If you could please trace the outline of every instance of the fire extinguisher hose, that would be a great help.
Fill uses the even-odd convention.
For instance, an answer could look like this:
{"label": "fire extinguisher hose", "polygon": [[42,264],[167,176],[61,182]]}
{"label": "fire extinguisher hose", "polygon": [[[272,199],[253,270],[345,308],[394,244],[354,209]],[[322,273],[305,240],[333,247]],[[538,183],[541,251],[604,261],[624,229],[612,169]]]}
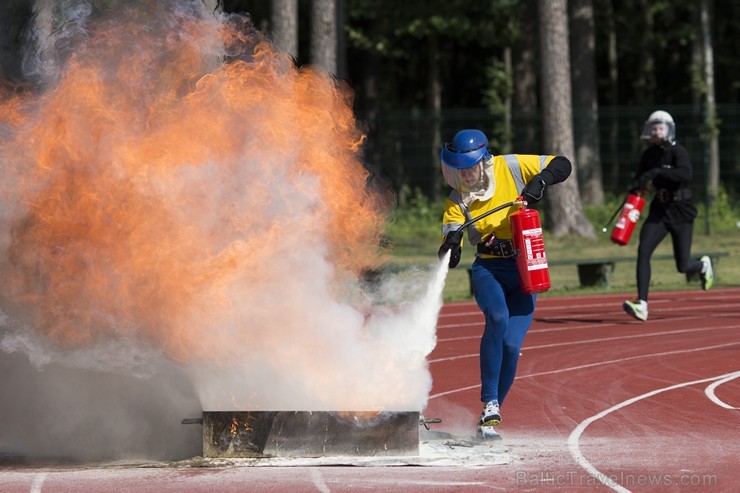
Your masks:
{"label": "fire extinguisher hose", "polygon": [[602,229],[602,233],[603,233],[607,232],[608,228],[622,209],[627,200],[627,198],[625,198],[615,211],[607,222],[603,227]]}
{"label": "fire extinguisher hose", "polygon": [[526,205],[527,202],[520,197],[517,200],[503,204],[476,217],[471,219],[463,224],[458,230],[462,230],[467,227],[476,222],[494,213],[506,208],[517,205]]}

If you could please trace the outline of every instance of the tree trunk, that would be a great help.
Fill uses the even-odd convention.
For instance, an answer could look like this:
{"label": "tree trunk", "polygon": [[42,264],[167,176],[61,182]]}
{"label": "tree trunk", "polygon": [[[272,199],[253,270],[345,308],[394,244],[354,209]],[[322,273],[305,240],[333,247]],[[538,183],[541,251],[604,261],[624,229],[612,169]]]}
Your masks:
{"label": "tree trunk", "polygon": [[[201,0],[207,12],[217,18],[223,9],[222,0]],[[222,56],[211,56],[204,60],[206,71],[211,72],[217,69],[223,62]]]}
{"label": "tree trunk", "polygon": [[439,49],[437,36],[432,32],[428,37],[428,110],[430,114],[430,162],[432,165],[429,171],[430,181],[430,196],[435,200],[439,199],[441,195],[439,163],[439,150],[442,146],[441,127],[441,102],[442,86],[440,78],[439,63]]}
{"label": "tree trunk", "polygon": [[58,67],[54,47],[54,29],[53,20],[55,4],[55,0],[35,0],[33,4],[33,17],[29,23],[27,35],[31,44],[24,52],[22,63],[24,74],[41,85],[54,82],[56,79]]}
{"label": "tree trunk", "polygon": [[[512,133],[513,129],[512,124],[512,96],[511,92],[507,92],[504,102],[503,138],[501,145],[502,153],[507,154],[513,152],[512,137]],[[512,72],[512,50],[509,46],[504,49],[504,65],[507,77],[511,82]]]}
{"label": "tree trunk", "polygon": [[705,120],[709,141],[709,170],[708,183],[709,205],[713,206],[718,193],[719,183],[719,161],[718,124],[716,111],[713,52],[713,46],[710,27],[711,23],[710,6],[710,0],[702,0],[700,5],[701,11],[701,20],[704,58],[704,80],[706,87],[706,113]]}
{"label": "tree trunk", "polygon": [[222,11],[222,0],[202,0],[202,2],[206,8],[208,12],[209,12],[215,15]]}
{"label": "tree trunk", "polygon": [[584,214],[580,200],[577,177],[577,165],[574,156],[572,102],[567,13],[566,0],[538,0],[541,41],[542,74],[541,81],[543,124],[543,139],[546,152],[567,157],[573,162],[573,171],[571,177],[561,184],[555,186],[547,192],[549,208],[548,213],[552,233],[557,237],[570,233],[585,237],[595,237],[594,228]]}
{"label": "tree trunk", "polygon": [[310,62],[314,65],[333,75],[337,74],[337,35],[336,12],[336,0],[312,0],[311,34],[310,51]]}
{"label": "tree trunk", "polygon": [[600,0],[600,7],[604,11],[603,16],[606,22],[607,40],[608,38],[607,56],[609,71],[609,85],[608,100],[611,107],[609,129],[608,156],[609,154],[608,165],[609,173],[605,173],[608,177],[609,183],[615,184],[618,183],[620,166],[618,141],[619,137],[619,114],[618,110],[619,98],[619,75],[617,53],[617,37],[614,19],[614,12],[612,0]]}
{"label": "tree trunk", "polygon": [[345,0],[336,0],[336,29],[337,43],[336,47],[337,53],[337,70],[336,74],[339,79],[348,79],[347,46],[346,36],[344,27],[346,23],[346,17]]}
{"label": "tree trunk", "polygon": [[[531,116],[536,115],[538,102],[537,93],[537,78],[536,67],[538,66],[537,53],[538,34],[535,29],[530,29],[526,35],[518,37],[513,47],[513,62],[512,67],[514,84],[512,97],[513,109],[512,118],[517,119],[520,114]],[[514,131],[523,132],[515,136],[517,140],[524,142],[536,142],[538,138],[537,132],[534,125],[519,125]],[[534,0],[526,0],[525,14],[529,16],[532,11],[537,8]],[[520,21],[526,24],[530,19]]]}
{"label": "tree trunk", "polygon": [[[703,37],[699,31],[692,39],[691,50],[691,73],[696,75],[692,76],[691,93],[691,108],[693,117],[700,117],[702,114],[702,110],[704,98],[704,79],[702,74],[704,73],[704,62]],[[700,19],[701,13],[701,5],[696,6],[696,14]]]}
{"label": "tree trunk", "polygon": [[595,48],[594,17],[592,0],[572,0],[572,33],[573,45],[577,48],[572,51],[573,70],[572,75],[573,87],[575,155],[579,164],[580,184],[584,204],[603,206],[604,197],[600,156],[599,120],[595,68]]}
{"label": "tree trunk", "polygon": [[656,93],[655,58],[653,54],[655,51],[654,17],[650,0],[640,0],[643,22],[642,31],[644,34],[641,38],[641,50],[642,60],[634,81],[635,99],[639,105],[650,105],[655,103],[656,99]]}
{"label": "tree trunk", "polygon": [[298,0],[272,0],[271,6],[270,19],[273,43],[278,49],[290,55],[296,60],[298,56]]}

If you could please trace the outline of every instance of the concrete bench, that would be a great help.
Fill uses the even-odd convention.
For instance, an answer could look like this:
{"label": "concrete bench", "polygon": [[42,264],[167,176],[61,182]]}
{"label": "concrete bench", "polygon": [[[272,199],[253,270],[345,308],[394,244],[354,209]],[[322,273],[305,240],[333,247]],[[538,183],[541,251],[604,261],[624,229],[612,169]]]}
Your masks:
{"label": "concrete bench", "polygon": [[[595,258],[593,259],[556,259],[548,260],[548,265],[552,267],[573,265],[577,266],[578,271],[579,283],[581,287],[609,287],[612,274],[617,263],[630,263],[635,264],[637,259],[635,255],[630,257]],[[729,252],[694,252],[691,257],[696,258],[707,255],[711,258],[713,266],[716,271],[720,258],[728,256]],[[654,254],[651,260],[673,260],[674,258],[672,254]],[[471,295],[474,293],[472,279],[472,266],[468,264],[467,269],[469,278]],[[692,274],[686,273],[687,282],[695,282],[699,280],[698,274]]]}

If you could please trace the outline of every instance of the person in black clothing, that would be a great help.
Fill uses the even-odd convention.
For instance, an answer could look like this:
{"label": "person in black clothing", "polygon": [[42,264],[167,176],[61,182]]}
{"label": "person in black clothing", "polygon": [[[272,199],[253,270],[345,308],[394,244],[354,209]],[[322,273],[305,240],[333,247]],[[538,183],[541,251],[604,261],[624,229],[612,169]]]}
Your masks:
{"label": "person in black clothing", "polygon": [[648,292],[651,274],[650,258],[658,245],[670,232],[677,270],[682,273],[701,272],[702,288],[707,291],[713,283],[713,270],[710,257],[704,256],[697,260],[690,258],[693,224],[697,211],[691,200],[692,194],[688,186],[694,175],[687,149],[675,141],[675,123],[670,114],[662,110],[653,112],[647,120],[640,138],[651,144],[643,153],[629,193],[645,193],[651,181],[656,193],[650,205],[648,216],[640,232],[636,273],[638,294],[637,300],[626,300],[622,306],[626,312],[642,322],[648,319]]}

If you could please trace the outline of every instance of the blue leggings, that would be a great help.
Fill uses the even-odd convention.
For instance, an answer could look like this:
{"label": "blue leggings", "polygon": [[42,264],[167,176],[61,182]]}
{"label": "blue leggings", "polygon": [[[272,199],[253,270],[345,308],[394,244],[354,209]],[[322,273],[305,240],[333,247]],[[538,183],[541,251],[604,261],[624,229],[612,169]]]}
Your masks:
{"label": "blue leggings", "polygon": [[477,259],[472,265],[472,278],[476,301],[485,316],[485,327],[480,346],[481,394],[481,401],[497,400],[502,404],[514,381],[519,354],[526,333],[532,321],[535,305],[536,295],[529,295],[521,292],[516,262],[512,257],[505,259]]}

